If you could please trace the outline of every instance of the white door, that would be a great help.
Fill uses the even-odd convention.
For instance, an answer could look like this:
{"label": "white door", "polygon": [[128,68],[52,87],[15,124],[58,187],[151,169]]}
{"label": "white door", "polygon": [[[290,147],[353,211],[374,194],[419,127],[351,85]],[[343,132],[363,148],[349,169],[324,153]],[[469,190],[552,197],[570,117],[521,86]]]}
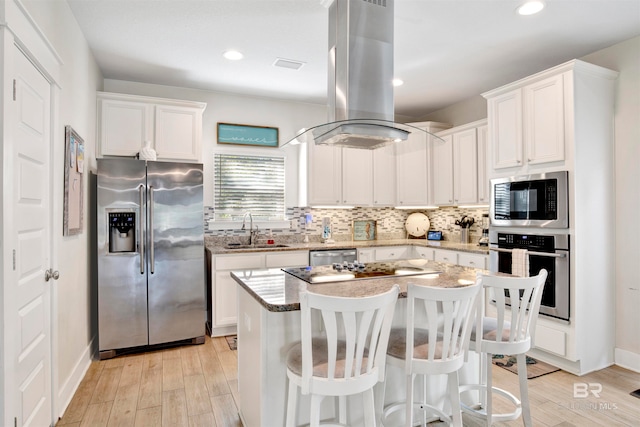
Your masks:
{"label": "white door", "polygon": [[51,395],[51,341],[50,284],[45,281],[45,273],[50,267],[51,250],[50,161],[50,85],[27,58],[16,48],[14,52],[15,66],[15,98],[11,112],[12,148],[11,168],[13,177],[11,218],[9,224],[7,247],[13,247],[13,265],[6,269],[10,273],[5,276],[11,278],[6,282],[5,321],[7,326],[6,355],[8,392],[13,395],[6,398],[6,417],[19,426],[49,426],[52,420]]}

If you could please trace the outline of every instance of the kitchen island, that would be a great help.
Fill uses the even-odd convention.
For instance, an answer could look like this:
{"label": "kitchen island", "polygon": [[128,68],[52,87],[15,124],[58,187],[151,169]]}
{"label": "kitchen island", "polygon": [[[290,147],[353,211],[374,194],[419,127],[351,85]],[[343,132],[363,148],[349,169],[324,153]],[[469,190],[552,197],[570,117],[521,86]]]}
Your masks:
{"label": "kitchen island", "polygon": [[[300,319],[299,290],[305,289],[322,294],[346,297],[362,297],[387,291],[395,284],[400,285],[400,294],[394,317],[394,325],[404,324],[406,290],[409,283],[422,284],[426,286],[451,287],[467,286],[475,282],[477,273],[487,271],[418,259],[384,263],[393,266],[408,266],[414,268],[424,268],[426,274],[410,276],[392,276],[324,283],[310,284],[280,269],[269,269],[234,271],[230,274],[238,284],[238,343],[238,410],[244,426],[284,426],[286,410],[286,354],[293,344],[300,339]],[[386,403],[402,399],[404,395],[404,376],[402,370],[387,369]],[[443,401],[446,388],[446,378],[433,377],[429,382],[430,401]],[[461,382],[477,382],[478,372],[478,360],[472,353],[468,362],[460,374]],[[355,400],[352,405],[350,400],[350,425],[361,425],[361,400]],[[299,400],[298,424],[308,423],[309,399],[304,396]],[[331,399],[327,399],[326,417],[332,414]],[[362,399],[358,396],[349,399]]]}

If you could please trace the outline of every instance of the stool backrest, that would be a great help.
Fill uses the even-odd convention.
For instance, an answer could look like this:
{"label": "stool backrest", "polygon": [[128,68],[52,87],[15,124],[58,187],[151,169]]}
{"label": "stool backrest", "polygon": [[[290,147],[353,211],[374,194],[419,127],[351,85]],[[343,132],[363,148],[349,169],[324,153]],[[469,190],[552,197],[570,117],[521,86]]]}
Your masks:
{"label": "stool backrest", "polygon": [[[371,385],[384,380],[384,372],[389,334],[400,286],[394,285],[390,290],[384,293],[366,297],[350,298],[322,295],[305,291],[300,294],[301,313],[302,373],[302,393],[308,393],[311,385],[315,363],[313,357],[322,358],[322,363],[326,363],[326,376],[313,378],[323,383],[323,388],[332,383],[342,387],[350,387],[349,382],[366,382]],[[312,348],[313,331],[325,330],[327,354],[318,355]],[[314,315],[317,309],[321,315]]]}
{"label": "stool backrest", "polygon": [[[512,343],[530,341],[532,346],[535,335],[535,329],[540,307],[544,284],[547,277],[546,269],[541,269],[538,275],[533,277],[519,277],[481,276],[482,285],[487,292],[488,299],[495,302],[497,327],[495,331],[495,336],[483,336],[483,341],[507,342]],[[506,319],[508,310],[511,312],[509,319]],[[510,300],[507,305],[507,296]]]}
{"label": "stool backrest", "polygon": [[[455,371],[461,366],[468,346],[471,326],[475,319],[473,315],[477,304],[480,287],[480,282],[476,281],[473,285],[456,288],[446,288],[432,287],[409,284],[407,293],[406,344],[406,373],[417,372],[428,374],[446,373]],[[425,343],[423,338],[418,339],[416,333],[420,330],[428,330]]]}

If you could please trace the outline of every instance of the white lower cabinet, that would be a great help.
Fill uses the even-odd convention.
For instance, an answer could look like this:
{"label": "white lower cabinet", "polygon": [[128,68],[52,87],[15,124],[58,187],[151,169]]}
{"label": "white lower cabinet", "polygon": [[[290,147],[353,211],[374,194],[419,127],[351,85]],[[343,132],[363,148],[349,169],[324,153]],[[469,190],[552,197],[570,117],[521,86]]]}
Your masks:
{"label": "white lower cabinet", "polygon": [[434,249],[434,261],[439,262],[453,264],[458,264],[458,254],[456,251],[439,249]]}
{"label": "white lower cabinet", "polygon": [[482,269],[486,269],[488,265],[488,255],[484,255],[464,252],[458,252],[458,256],[457,263],[462,266]]}
{"label": "white lower cabinet", "polygon": [[365,249],[359,249],[358,248],[357,255],[358,262],[362,263],[366,263],[373,262],[375,259],[375,249],[369,248]]}
{"label": "white lower cabinet", "polygon": [[415,258],[418,258],[433,261],[435,258],[435,249],[433,248],[416,246],[414,247],[413,248],[413,253]]}
{"label": "white lower cabinet", "polygon": [[380,247],[375,249],[375,261],[379,261],[398,260],[411,258],[410,246],[392,246],[388,247]]}
{"label": "white lower cabinet", "polygon": [[300,267],[308,265],[309,258],[308,251],[285,251],[281,252],[257,252],[251,253],[215,255],[212,264],[212,336],[218,336],[236,333],[237,317],[237,298],[238,284],[230,275],[230,271],[269,268]]}
{"label": "white lower cabinet", "polygon": [[540,321],[536,326],[535,345],[536,348],[542,349],[563,357],[567,355],[567,332],[543,325]]}

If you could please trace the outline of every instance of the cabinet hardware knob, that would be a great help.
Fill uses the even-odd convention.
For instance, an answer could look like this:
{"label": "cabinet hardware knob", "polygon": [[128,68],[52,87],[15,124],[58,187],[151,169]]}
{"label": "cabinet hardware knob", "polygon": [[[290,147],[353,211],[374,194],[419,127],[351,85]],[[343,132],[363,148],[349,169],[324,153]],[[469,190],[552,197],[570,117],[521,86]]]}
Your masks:
{"label": "cabinet hardware knob", "polygon": [[516,161],[518,165],[519,164],[521,163],[521,160],[518,160]]}

